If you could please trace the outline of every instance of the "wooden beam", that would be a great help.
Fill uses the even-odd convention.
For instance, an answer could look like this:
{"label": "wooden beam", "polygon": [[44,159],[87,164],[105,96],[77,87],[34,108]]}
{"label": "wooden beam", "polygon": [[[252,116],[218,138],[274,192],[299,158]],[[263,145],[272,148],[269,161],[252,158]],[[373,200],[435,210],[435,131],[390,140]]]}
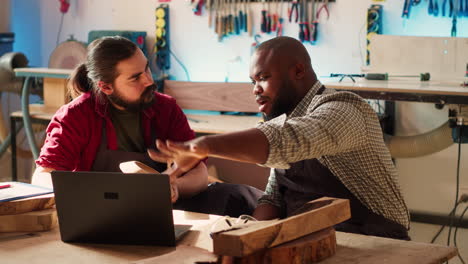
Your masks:
{"label": "wooden beam", "polygon": [[194,82],[178,81],[164,80],[164,93],[169,95],[175,98],[179,106],[184,109],[219,111],[252,112],[259,112],[258,107],[255,101],[255,97],[252,91],[252,85],[248,83],[227,83],[205,82]]}

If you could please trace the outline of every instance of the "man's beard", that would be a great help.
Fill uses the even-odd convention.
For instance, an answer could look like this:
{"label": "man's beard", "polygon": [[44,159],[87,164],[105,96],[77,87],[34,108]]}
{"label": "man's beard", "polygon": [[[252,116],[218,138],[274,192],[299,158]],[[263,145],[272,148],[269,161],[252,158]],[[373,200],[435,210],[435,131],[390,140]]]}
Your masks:
{"label": "man's beard", "polygon": [[264,118],[266,122],[267,121],[275,118],[283,114],[291,112],[294,108],[295,97],[294,92],[291,88],[287,81],[283,81],[280,88],[275,101],[273,101],[270,114],[264,114]]}
{"label": "man's beard", "polygon": [[153,84],[149,86],[148,86],[142,94],[139,100],[135,102],[129,102],[122,97],[120,93],[118,93],[115,89],[114,92],[110,95],[108,95],[108,99],[114,104],[123,108],[127,111],[132,112],[138,112],[143,110],[149,107],[153,104],[154,100],[154,91],[156,90],[156,86],[157,85]]}

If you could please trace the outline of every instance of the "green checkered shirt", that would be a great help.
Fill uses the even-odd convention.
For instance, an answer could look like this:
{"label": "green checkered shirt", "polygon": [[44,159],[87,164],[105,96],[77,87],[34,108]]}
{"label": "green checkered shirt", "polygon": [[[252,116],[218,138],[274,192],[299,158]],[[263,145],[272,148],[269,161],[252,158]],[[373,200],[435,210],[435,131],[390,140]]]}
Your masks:
{"label": "green checkered shirt", "polygon": [[[374,212],[409,228],[409,213],[400,190],[397,178],[397,173],[389,152],[384,142],[380,125],[376,113],[367,102],[355,94],[348,92],[338,92],[327,88],[323,94],[315,95],[322,85],[318,80],[289,116],[283,115],[257,126],[266,136],[270,145],[268,158],[264,166],[275,168],[288,169],[291,163],[315,158],[326,167],[367,207]],[[272,168],[264,196],[259,199],[259,203],[269,203],[281,208],[283,200],[279,191],[274,170]]]}

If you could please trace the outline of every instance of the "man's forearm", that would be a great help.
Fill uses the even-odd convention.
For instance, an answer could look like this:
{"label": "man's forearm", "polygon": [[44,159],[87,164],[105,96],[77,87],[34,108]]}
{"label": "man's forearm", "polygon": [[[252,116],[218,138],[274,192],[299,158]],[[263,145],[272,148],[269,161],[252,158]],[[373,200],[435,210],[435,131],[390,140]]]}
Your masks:
{"label": "man's forearm", "polygon": [[198,165],[184,175],[180,177],[176,180],[179,193],[180,197],[184,197],[185,198],[190,197],[199,193],[203,191],[207,188],[208,182],[208,174],[206,166],[203,161],[198,164]]}
{"label": "man's forearm", "polygon": [[209,152],[208,156],[217,157],[227,159],[256,164],[262,164],[267,161],[269,150],[269,142],[265,135],[259,129],[253,128],[246,130],[225,134],[206,136],[202,139],[203,143],[206,144]]}
{"label": "man's forearm", "polygon": [[275,219],[280,217],[280,212],[279,208],[271,204],[267,203],[263,203],[263,204],[258,205],[254,211],[252,216],[258,220],[268,220]]}

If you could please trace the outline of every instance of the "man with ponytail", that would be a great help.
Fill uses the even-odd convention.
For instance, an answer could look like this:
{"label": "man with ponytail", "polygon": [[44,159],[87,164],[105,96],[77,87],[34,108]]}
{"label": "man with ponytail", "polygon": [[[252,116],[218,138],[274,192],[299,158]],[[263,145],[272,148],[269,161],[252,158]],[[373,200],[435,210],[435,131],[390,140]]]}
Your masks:
{"label": "man with ponytail", "polygon": [[[102,171],[115,172],[120,171],[119,164],[126,161],[137,160],[161,172],[172,173],[177,167],[177,163],[167,168],[166,164],[153,161],[148,155],[148,151],[155,148],[156,139],[164,140],[185,141],[193,139],[195,135],[182,111],[173,98],[157,92],[147,60],[142,51],[131,41],[122,37],[103,37],[92,42],[88,47],[87,61],[75,68],[70,78],[70,93],[74,100],[60,108],[52,119],[47,129],[47,136],[39,157],[36,161],[37,167],[32,178],[33,184],[52,187],[50,172],[54,170],[77,171]],[[236,216],[243,214],[250,214],[262,192],[250,186],[221,183],[208,185],[206,164],[202,161],[189,170],[175,176],[172,185],[177,195],[173,196],[174,208],[198,212]]]}

